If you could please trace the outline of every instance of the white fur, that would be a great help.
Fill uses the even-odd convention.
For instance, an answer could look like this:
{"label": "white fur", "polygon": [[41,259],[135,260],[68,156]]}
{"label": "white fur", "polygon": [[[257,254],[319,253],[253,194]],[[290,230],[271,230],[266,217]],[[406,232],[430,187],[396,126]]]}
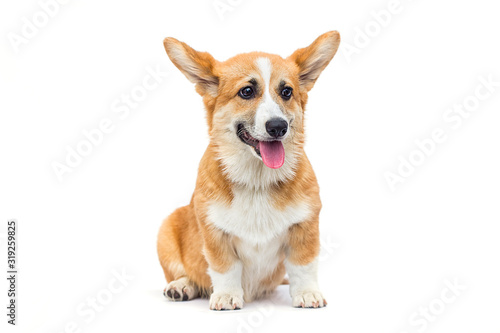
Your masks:
{"label": "white fur", "polygon": [[295,175],[298,158],[296,155],[297,153],[292,144],[285,144],[285,161],[283,166],[278,169],[272,169],[265,166],[260,158],[256,158],[253,148],[240,142],[235,133],[228,132],[229,140],[235,140],[235,144],[231,145],[220,146],[218,153],[224,167],[224,171],[231,181],[237,184],[243,185],[255,189],[266,189],[277,183],[292,179]]}
{"label": "white fur", "polygon": [[256,60],[256,63],[259,69],[261,75],[264,80],[265,84],[263,88],[264,92],[261,104],[259,106],[256,112],[254,133],[256,138],[260,140],[264,140],[269,137],[267,133],[265,125],[268,120],[275,118],[279,118],[288,122],[285,116],[278,105],[273,99],[270,92],[272,88],[270,83],[272,71],[272,65],[270,59],[262,57]]}
{"label": "white fur", "polygon": [[325,301],[319,289],[317,280],[318,262],[317,257],[314,261],[306,265],[295,265],[286,260],[285,263],[286,270],[289,276],[290,288],[290,294],[292,298],[292,304],[296,307],[322,307],[325,305]]}
{"label": "white fur", "polygon": [[253,244],[242,240],[236,250],[240,260],[227,272],[222,274],[209,269],[209,275],[211,276],[214,289],[215,299],[220,298],[224,295],[232,295],[232,297],[241,298],[249,302],[261,294],[262,290],[260,283],[262,279],[268,278],[274,272],[284,255],[284,251],[282,247],[282,239],[269,242],[265,244]]}
{"label": "white fur", "polygon": [[214,202],[209,205],[208,212],[208,217],[209,221],[219,228],[246,241],[251,244],[264,244],[284,234],[291,225],[305,221],[311,216],[311,208],[304,202],[295,203],[286,207],[282,210],[278,209],[273,206],[273,201],[268,190],[264,189],[254,189],[243,186],[235,186],[233,192],[233,199],[230,206],[219,202]]}
{"label": "white fur", "polygon": [[264,244],[253,244],[243,240],[238,244],[237,251],[238,254],[243,263],[242,286],[244,290],[244,297],[246,301],[250,301],[259,296],[261,296],[263,289],[261,285],[261,280],[269,277],[276,269],[284,256],[284,249],[282,248],[283,240],[281,236],[280,239],[276,239]]}
{"label": "white fur", "polygon": [[292,179],[295,175],[296,167],[298,159],[297,155],[301,153],[295,146],[299,144],[293,140],[301,140],[297,135],[288,137],[283,142],[285,149],[285,163],[280,169],[272,169],[265,166],[260,158],[254,152],[253,148],[241,142],[236,133],[235,120],[232,108],[222,107],[215,113],[213,121],[215,128],[220,128],[219,132],[210,134],[218,137],[220,144],[217,145],[217,154],[223,165],[225,174],[232,182],[257,189],[267,188],[272,185],[281,182]]}
{"label": "white fur", "polygon": [[275,208],[272,204],[272,198],[267,190],[257,190],[242,186],[236,186],[233,192],[233,200],[230,206],[215,202],[210,204],[208,210],[208,221],[229,234],[239,237],[240,241],[236,243],[236,252],[243,263],[243,269],[241,282],[244,292],[245,300],[250,301],[260,295],[260,281],[270,276],[278,266],[284,254],[282,246],[288,230],[291,225],[302,222],[308,219],[312,212],[307,203],[300,203],[291,205],[282,210]]}
{"label": "white fur", "polygon": [[212,280],[213,292],[210,299],[210,308],[219,310],[224,309],[233,310],[235,307],[242,308],[243,304],[243,290],[241,285],[243,266],[241,262],[237,261],[230,270],[224,273],[219,273],[209,268],[208,272]]}

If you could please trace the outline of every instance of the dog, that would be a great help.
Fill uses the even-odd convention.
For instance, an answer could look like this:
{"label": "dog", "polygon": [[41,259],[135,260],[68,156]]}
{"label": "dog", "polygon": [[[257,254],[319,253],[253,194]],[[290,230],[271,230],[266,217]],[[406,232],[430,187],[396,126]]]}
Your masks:
{"label": "dog", "polygon": [[157,245],[158,257],[168,284],[163,293],[170,301],[186,301],[198,297],[210,297],[209,306],[211,310],[228,310],[241,309],[245,303],[269,295],[283,282],[288,283],[293,307],[320,308],[328,304],[319,289],[317,276],[320,245],[319,234],[319,216],[321,205],[317,180],[304,150],[304,114],[309,92],[336,53],[340,42],[340,35],[336,30],[320,35],[310,46],[297,50],[287,58],[261,52],[241,54],[222,62],[214,59],[209,53],[197,51],[175,38],[165,38],[164,47],[172,63],[192,82],[203,99],[210,138],[208,146],[200,162],[195,190],[189,205],[177,209],[165,219],[159,231]]}

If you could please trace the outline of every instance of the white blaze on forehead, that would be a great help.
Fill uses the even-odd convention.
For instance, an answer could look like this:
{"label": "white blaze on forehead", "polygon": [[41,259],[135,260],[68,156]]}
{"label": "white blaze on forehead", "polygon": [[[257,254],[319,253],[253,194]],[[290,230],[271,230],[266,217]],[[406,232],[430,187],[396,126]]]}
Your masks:
{"label": "white blaze on forehead", "polygon": [[255,130],[257,135],[263,137],[267,137],[267,132],[265,126],[266,122],[274,118],[280,118],[286,121],[286,118],[277,103],[273,99],[271,93],[272,88],[271,86],[272,64],[269,58],[261,57],[256,60],[256,63],[260,73],[264,81],[262,101],[257,110],[255,118]]}
{"label": "white blaze on forehead", "polygon": [[269,90],[270,82],[272,71],[272,65],[270,59],[261,57],[256,60],[257,65],[259,69],[261,75],[264,80],[265,84],[266,92],[270,91]]}

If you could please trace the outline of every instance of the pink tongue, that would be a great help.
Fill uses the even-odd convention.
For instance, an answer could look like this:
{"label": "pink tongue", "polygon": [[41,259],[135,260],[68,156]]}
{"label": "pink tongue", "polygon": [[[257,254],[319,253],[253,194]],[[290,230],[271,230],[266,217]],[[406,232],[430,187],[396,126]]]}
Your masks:
{"label": "pink tongue", "polygon": [[259,141],[259,148],[264,164],[268,167],[273,169],[277,169],[281,167],[284,163],[285,157],[285,153],[283,145],[281,141],[271,141],[273,142]]}

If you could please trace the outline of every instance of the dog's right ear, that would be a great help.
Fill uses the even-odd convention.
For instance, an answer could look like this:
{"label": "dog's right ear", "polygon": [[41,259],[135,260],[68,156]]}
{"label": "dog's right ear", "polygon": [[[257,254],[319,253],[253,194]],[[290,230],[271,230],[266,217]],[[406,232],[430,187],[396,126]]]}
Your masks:
{"label": "dog's right ear", "polygon": [[198,52],[186,44],[177,40],[177,39],[169,37],[164,39],[164,47],[169,57],[174,64],[191,82],[196,84],[196,89],[199,94],[203,96],[207,93],[215,97],[217,94],[219,82],[218,77],[214,71],[217,62],[209,53],[203,52]]}

